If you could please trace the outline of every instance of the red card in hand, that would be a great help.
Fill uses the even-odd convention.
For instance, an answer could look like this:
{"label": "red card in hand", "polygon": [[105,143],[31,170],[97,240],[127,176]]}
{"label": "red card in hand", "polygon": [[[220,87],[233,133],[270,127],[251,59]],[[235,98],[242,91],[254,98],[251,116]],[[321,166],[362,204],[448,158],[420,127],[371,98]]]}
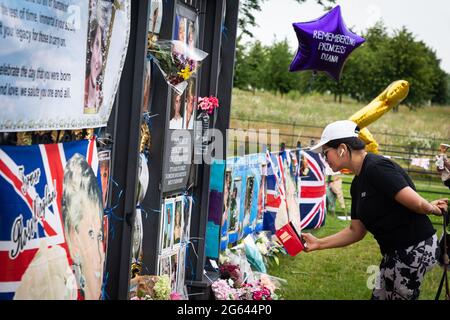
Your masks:
{"label": "red card in hand", "polygon": [[304,249],[304,246],[302,240],[295,230],[290,221],[289,223],[283,226],[283,227],[276,231],[276,235],[282,243],[286,250],[291,256],[295,256]]}

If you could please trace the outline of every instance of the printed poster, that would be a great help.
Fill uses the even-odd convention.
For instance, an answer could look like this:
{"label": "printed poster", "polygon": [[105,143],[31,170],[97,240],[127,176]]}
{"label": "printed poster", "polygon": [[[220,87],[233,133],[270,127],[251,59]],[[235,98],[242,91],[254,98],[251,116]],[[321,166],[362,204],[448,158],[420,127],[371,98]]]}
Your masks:
{"label": "printed poster", "polygon": [[96,142],[92,139],[66,143],[25,146],[0,146],[0,299],[101,299],[101,293],[105,255],[102,196],[101,196]]}
{"label": "printed poster", "polygon": [[2,116],[0,120],[0,132],[8,132],[92,128],[106,126],[118,86],[127,50],[130,28],[130,0],[119,0],[115,1],[103,0],[3,0],[1,4],[0,17],[0,95]]}

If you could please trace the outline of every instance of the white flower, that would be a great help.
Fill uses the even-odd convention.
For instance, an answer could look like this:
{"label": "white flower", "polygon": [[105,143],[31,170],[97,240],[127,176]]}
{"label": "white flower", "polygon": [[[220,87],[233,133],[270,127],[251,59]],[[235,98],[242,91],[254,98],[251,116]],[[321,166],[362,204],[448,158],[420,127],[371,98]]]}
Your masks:
{"label": "white flower", "polygon": [[267,255],[268,253],[268,251],[266,245],[262,243],[257,243],[256,245],[258,249],[262,255]]}

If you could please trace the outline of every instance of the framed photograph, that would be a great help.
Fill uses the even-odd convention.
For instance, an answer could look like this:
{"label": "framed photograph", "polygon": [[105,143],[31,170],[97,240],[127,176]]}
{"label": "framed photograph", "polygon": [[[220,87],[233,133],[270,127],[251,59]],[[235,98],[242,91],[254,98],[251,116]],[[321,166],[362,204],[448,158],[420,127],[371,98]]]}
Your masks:
{"label": "framed photograph", "polygon": [[197,21],[195,21],[188,19],[187,22],[187,43],[189,48],[192,49],[198,46],[198,42]]}
{"label": "framed photograph", "polygon": [[240,177],[236,177],[233,182],[233,186],[231,190],[230,203],[230,212],[229,216],[230,220],[229,225],[229,233],[233,232],[238,231],[239,220],[240,216],[240,197],[242,185],[242,181]]}
{"label": "framed photograph", "polygon": [[170,278],[171,270],[171,260],[169,255],[159,256],[158,269],[157,275],[168,275]]}
{"label": "framed photograph", "polygon": [[171,249],[171,245],[173,236],[173,221],[174,217],[175,205],[174,199],[166,199],[164,202],[164,207],[162,220],[161,237],[161,241],[160,252],[166,252]]}
{"label": "framed photograph", "polygon": [[183,287],[185,283],[185,275],[186,255],[186,247],[182,246],[179,252],[178,266],[177,283],[177,292],[179,291],[178,289]]}
{"label": "framed photograph", "polygon": [[171,287],[171,291],[176,291],[177,289],[178,270],[179,262],[179,251],[176,251],[176,253],[171,255],[170,258],[170,265],[171,269],[170,273]]}
{"label": "framed photograph", "polygon": [[193,202],[191,197],[183,197],[184,199],[183,198],[184,203],[183,208],[184,215],[183,220],[184,225],[183,236],[184,239],[189,239],[190,235],[190,225],[192,209]]}
{"label": "framed photograph", "polygon": [[253,199],[254,181],[254,177],[252,176],[248,176],[246,180],[246,190],[245,194],[244,211],[244,218],[242,222],[242,226],[241,231],[244,231],[246,227],[250,226],[251,211]]}
{"label": "framed photograph", "polygon": [[258,207],[256,223],[259,223],[263,218],[263,212],[265,211],[266,191],[266,187],[267,169],[267,165],[262,163],[261,168],[261,179],[258,194]]}
{"label": "framed photograph", "polygon": [[110,175],[111,159],[111,150],[102,150],[98,152],[99,166],[100,171],[101,183],[102,198],[103,208],[107,208],[108,199]]}
{"label": "framed photograph", "polygon": [[151,64],[150,60],[147,60],[144,65],[145,65],[144,76],[144,91],[142,103],[141,112],[146,113],[144,112],[149,112],[149,106],[151,94]]}
{"label": "framed photograph", "polygon": [[231,194],[231,185],[232,179],[230,170],[226,170],[225,175],[224,187],[223,196],[224,201],[223,206],[223,212],[221,220],[221,237],[227,236],[228,218],[230,204]]}
{"label": "framed photograph", "polygon": [[163,11],[163,7],[162,0],[150,0],[149,3],[150,8],[149,11],[150,15],[149,18],[148,31],[151,35],[158,34],[159,34],[161,28],[161,24]]}
{"label": "framed photograph", "polygon": [[191,6],[185,3],[178,1],[176,5],[176,9],[175,26],[173,33],[173,40],[179,40],[191,46],[196,46],[198,43],[198,16],[196,10]]}
{"label": "framed photograph", "polygon": [[184,100],[185,92],[181,95],[172,90],[172,96],[171,105],[170,116],[169,129],[174,130],[179,129],[177,130],[183,129],[184,120],[183,116],[185,99]]}
{"label": "framed photograph", "polygon": [[175,199],[175,210],[173,228],[173,246],[178,248],[180,244],[182,239],[184,226],[183,215],[183,210],[184,196],[180,196]]}
{"label": "framed photograph", "polygon": [[195,113],[197,106],[197,81],[196,77],[191,77],[188,81],[188,85],[185,94],[184,113],[184,118],[183,129],[192,130],[194,129]]}
{"label": "framed photograph", "polygon": [[106,50],[108,39],[107,39],[111,21],[112,9],[112,5],[110,1],[100,0],[89,0],[89,18],[87,38],[86,55],[85,91],[84,94],[84,114],[94,114],[98,113],[103,101],[104,66],[106,65],[107,54]]}
{"label": "framed photograph", "polygon": [[182,42],[186,43],[187,23],[187,18],[183,16],[177,14],[175,22],[175,27],[174,40],[178,40]]}

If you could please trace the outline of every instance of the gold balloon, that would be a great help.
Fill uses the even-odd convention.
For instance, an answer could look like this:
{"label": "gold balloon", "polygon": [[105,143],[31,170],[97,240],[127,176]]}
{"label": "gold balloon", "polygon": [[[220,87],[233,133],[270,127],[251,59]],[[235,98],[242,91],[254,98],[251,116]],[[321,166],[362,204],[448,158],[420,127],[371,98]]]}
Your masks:
{"label": "gold balloon", "polygon": [[365,148],[367,152],[375,153],[379,153],[378,147],[379,145],[378,144],[371,133],[369,131],[367,128],[364,128],[360,130],[359,137],[362,140],[366,143],[366,147]]}
{"label": "gold balloon", "polygon": [[366,143],[366,151],[374,153],[378,153],[378,145],[373,136],[366,127],[370,124],[377,120],[388,111],[397,106],[405,99],[409,92],[409,83],[404,80],[398,80],[393,82],[373,100],[369,104],[352,115],[349,119],[355,122],[359,127],[361,129],[359,137]]}

